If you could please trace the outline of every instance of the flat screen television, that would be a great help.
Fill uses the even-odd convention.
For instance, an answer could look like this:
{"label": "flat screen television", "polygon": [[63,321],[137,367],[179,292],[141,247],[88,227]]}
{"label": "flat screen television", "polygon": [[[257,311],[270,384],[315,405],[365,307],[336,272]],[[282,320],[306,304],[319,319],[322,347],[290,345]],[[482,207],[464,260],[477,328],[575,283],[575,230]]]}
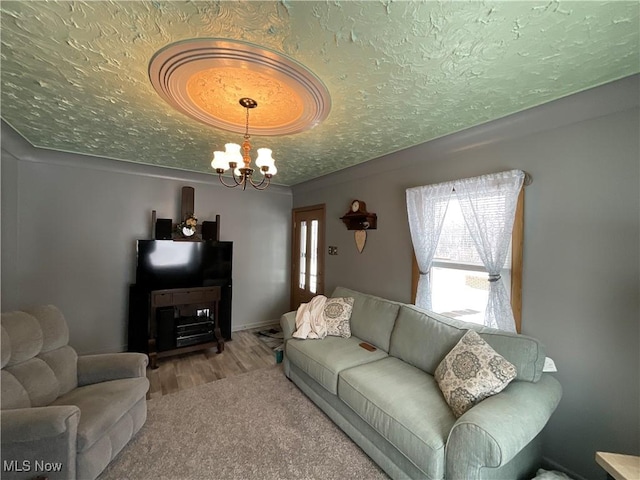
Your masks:
{"label": "flat screen television", "polygon": [[226,284],[232,275],[232,242],[152,240],[138,240],[137,249],[136,284],[140,287],[148,288],[153,290],[179,288],[185,288]]}

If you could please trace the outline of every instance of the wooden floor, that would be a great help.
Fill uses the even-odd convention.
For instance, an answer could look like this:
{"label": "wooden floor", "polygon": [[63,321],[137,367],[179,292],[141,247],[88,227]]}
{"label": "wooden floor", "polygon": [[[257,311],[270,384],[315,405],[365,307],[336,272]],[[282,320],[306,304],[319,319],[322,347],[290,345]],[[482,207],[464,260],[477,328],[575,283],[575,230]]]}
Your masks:
{"label": "wooden floor", "polygon": [[232,332],[232,341],[226,342],[224,350],[220,355],[215,348],[157,360],[158,368],[154,370],[147,368],[147,376],[150,382],[150,387],[147,398],[155,398],[228,377],[267,367],[276,363],[274,352],[254,334],[252,330]]}

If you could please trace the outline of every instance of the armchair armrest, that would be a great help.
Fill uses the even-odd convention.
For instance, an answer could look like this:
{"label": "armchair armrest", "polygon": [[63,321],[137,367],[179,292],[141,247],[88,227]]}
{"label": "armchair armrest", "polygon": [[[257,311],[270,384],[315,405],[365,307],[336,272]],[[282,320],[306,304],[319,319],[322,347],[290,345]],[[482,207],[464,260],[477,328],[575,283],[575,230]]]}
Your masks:
{"label": "armchair armrest", "polygon": [[282,315],[280,320],[280,324],[282,328],[283,332],[283,337],[285,342],[292,337],[293,332],[296,330],[295,320],[296,316],[296,311],[292,311]]}
{"label": "armchair armrest", "polygon": [[530,442],[531,442],[544,427],[560,401],[562,390],[559,382],[548,374],[544,374],[538,382],[515,381],[502,392],[481,402],[462,415],[453,426],[446,444],[446,470],[448,478],[484,478],[483,474],[489,474],[487,468],[499,468],[506,464]]}
{"label": "armchair armrest", "polygon": [[116,353],[79,356],[77,365],[78,377],[78,386],[82,386],[112,380],[126,378],[145,377],[148,363],[148,357],[141,353],[126,352],[124,353]]}
{"label": "armchair armrest", "polygon": [[2,410],[0,416],[2,447],[3,478],[24,478],[25,474],[20,472],[28,470],[33,477],[42,472],[38,471],[38,466],[47,463],[54,467],[55,478],[74,479],[76,475],[76,458],[77,430],[80,417],[80,409],[75,406],[48,406],[43,407]]}

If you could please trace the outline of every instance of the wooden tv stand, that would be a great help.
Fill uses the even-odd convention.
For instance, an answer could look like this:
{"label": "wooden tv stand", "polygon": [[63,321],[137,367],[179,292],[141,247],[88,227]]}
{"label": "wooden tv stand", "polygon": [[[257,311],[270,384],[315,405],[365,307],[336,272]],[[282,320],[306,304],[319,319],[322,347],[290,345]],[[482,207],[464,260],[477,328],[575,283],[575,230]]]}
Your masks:
{"label": "wooden tv stand", "polygon": [[[221,287],[216,286],[202,287],[156,290],[151,291],[149,295],[150,306],[149,311],[149,327],[148,352],[151,368],[157,368],[157,359],[170,356],[217,347],[217,353],[222,353],[224,349],[224,340],[221,333],[219,322],[218,306],[221,296]],[[179,313],[179,317],[186,318],[193,315],[198,310],[208,309],[213,310],[214,332],[215,340],[191,345],[158,351],[158,319],[157,314],[158,308],[171,307]]]}

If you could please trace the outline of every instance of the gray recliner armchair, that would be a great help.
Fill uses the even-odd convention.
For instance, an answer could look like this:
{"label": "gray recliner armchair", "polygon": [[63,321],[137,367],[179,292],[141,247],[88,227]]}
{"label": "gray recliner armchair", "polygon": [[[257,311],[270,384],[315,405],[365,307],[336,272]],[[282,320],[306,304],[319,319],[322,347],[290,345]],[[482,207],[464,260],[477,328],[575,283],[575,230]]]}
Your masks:
{"label": "gray recliner armchair", "polygon": [[1,317],[1,414],[1,458],[3,479],[32,479],[43,475],[50,479],[95,479],[145,423],[147,413],[146,395],[149,385],[146,375],[147,356],[136,353],[121,353],[78,356],[73,348],[68,345],[69,333],[63,314],[55,306],[49,305],[30,310],[3,313]]}

